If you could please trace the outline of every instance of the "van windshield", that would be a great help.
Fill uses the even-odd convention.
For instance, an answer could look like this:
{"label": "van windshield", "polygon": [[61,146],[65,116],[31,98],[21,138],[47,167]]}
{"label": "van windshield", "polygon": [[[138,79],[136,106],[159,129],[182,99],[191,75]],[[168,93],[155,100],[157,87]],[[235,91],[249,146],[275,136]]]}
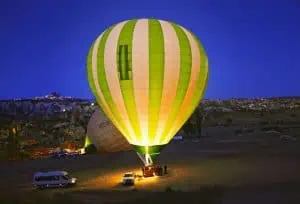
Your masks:
{"label": "van windshield", "polygon": [[65,180],[69,180],[70,179],[69,175],[65,175],[61,177]]}

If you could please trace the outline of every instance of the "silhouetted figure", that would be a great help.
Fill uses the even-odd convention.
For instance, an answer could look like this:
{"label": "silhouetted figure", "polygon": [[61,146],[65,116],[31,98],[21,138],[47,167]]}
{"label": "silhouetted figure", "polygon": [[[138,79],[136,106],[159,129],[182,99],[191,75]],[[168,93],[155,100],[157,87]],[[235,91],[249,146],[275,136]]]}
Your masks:
{"label": "silhouetted figure", "polygon": [[163,174],[163,167],[161,166],[159,166],[159,176],[162,176]]}
{"label": "silhouetted figure", "polygon": [[167,171],[167,165],[164,165],[164,174],[165,174],[169,173]]}

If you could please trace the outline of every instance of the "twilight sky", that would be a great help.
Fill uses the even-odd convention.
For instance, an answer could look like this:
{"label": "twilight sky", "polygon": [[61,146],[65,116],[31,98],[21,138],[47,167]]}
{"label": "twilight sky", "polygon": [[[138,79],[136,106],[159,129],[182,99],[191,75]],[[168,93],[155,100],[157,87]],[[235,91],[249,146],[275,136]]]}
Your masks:
{"label": "twilight sky", "polygon": [[185,27],[195,33],[202,42],[209,58],[210,77],[204,98],[217,98],[300,95],[300,1],[296,0],[156,0],[28,0],[0,0],[0,66],[1,70],[0,81],[0,99],[41,96],[56,91],[63,95],[87,98],[93,98],[87,80],[85,63],[88,50],[95,38],[110,25],[127,19],[152,17],[164,20],[171,20]]}

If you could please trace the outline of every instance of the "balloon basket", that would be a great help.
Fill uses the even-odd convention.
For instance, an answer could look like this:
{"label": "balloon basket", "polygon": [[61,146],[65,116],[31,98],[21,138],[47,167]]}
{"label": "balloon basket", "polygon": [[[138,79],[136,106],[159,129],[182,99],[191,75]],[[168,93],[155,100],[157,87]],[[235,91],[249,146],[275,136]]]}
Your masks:
{"label": "balloon basket", "polygon": [[146,166],[142,168],[143,177],[146,178],[148,177],[161,176],[168,174],[167,169],[167,165],[162,165],[164,166],[158,165],[152,165],[150,166]]}

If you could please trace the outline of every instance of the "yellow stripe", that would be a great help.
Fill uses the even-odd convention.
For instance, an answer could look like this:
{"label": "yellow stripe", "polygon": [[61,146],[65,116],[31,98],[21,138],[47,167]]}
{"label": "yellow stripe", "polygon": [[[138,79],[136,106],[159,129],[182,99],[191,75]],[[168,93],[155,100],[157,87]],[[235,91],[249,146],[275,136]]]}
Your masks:
{"label": "yellow stripe", "polygon": [[144,145],[144,146],[148,145],[148,110],[149,100],[148,102],[149,94],[149,50],[148,27],[148,19],[142,19],[137,21],[133,34],[132,51],[132,57],[133,83],[134,93],[137,111],[138,117],[140,121],[141,135],[142,140],[138,140],[134,145]]}
{"label": "yellow stripe", "polygon": [[[198,48],[197,42],[194,39],[190,32],[188,32],[185,28],[181,27],[185,33],[188,38],[191,48],[192,59],[192,63],[191,76],[186,94],[183,102],[180,108],[179,112],[173,125],[173,127],[166,138],[171,138],[180,128],[188,118],[184,118],[184,115],[187,110],[193,108],[193,109],[196,107],[189,107],[191,106],[192,98],[196,91],[202,91],[200,90],[196,90],[196,85],[197,87],[198,80],[200,80],[199,76],[200,70],[200,52]],[[168,142],[170,141],[166,141],[164,142]]]}
{"label": "yellow stripe", "polygon": [[134,143],[136,142],[136,137],[129,119],[126,109],[121,90],[118,72],[117,61],[117,48],[119,36],[122,29],[127,21],[125,21],[116,25],[110,33],[108,37],[105,45],[104,56],[104,65],[106,77],[110,92],[113,100],[123,121],[120,121],[125,124],[125,128],[129,131],[129,135],[125,135],[129,140],[130,141]]}
{"label": "yellow stripe", "polygon": [[[106,114],[110,116],[114,122],[116,120],[113,115],[111,110],[108,105],[104,97],[99,85],[98,76],[97,61],[98,49],[100,41],[103,35],[103,32],[96,40],[93,48],[92,55],[92,73],[93,79],[97,94],[99,97],[104,107],[104,108],[107,112]],[[125,131],[119,126],[118,126],[116,122],[114,123],[122,133],[123,135]]]}
{"label": "yellow stripe", "polygon": [[158,128],[155,140],[153,145],[159,145],[159,142],[163,136],[162,134],[166,125],[168,117],[171,111],[172,104],[175,98],[177,90],[178,83],[180,75],[180,50],[179,41],[176,33],[172,26],[169,22],[164,21],[160,21],[164,37],[164,52],[165,56],[164,75],[164,80],[162,98],[159,116]]}

